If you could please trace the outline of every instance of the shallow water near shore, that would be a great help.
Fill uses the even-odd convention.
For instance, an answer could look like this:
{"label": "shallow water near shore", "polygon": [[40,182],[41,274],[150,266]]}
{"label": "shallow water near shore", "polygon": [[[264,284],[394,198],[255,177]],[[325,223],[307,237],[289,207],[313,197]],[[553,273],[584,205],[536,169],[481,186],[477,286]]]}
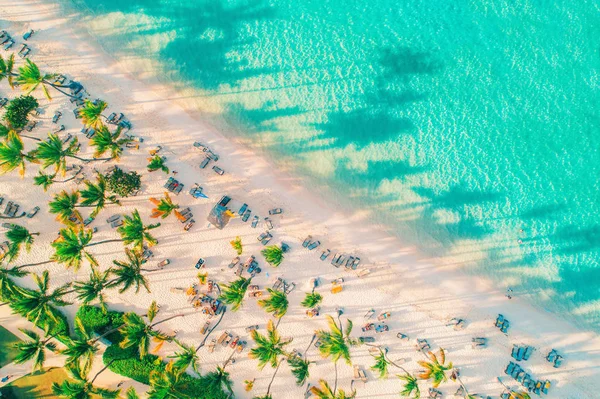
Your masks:
{"label": "shallow water near shore", "polygon": [[373,217],[427,255],[450,265],[462,266],[469,273],[483,273],[519,294],[531,294],[536,304],[575,320],[580,324],[600,330],[600,212],[598,178],[600,174],[600,47],[600,7],[592,1],[550,3],[541,1],[467,1],[449,2],[376,0],[369,2],[313,1],[233,1],[77,0],[70,4],[88,16],[83,22],[105,49],[130,67],[186,90],[186,102],[216,121],[223,119],[241,137],[311,180],[338,193],[334,201],[373,212]]}

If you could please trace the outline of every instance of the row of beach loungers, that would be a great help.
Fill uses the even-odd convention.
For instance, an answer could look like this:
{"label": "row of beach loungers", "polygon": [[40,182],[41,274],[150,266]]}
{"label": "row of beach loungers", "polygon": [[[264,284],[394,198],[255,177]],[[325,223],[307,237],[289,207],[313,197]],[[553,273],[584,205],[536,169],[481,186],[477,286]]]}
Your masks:
{"label": "row of beach loungers", "polygon": [[262,269],[258,266],[258,262],[256,260],[255,256],[251,255],[253,256],[248,257],[245,262],[240,262],[240,256],[236,257],[229,263],[228,268],[232,269],[237,266],[235,273],[236,276],[241,277],[245,270],[251,277],[257,276],[255,275],[261,273]]}
{"label": "row of beach loungers", "polygon": [[[214,152],[206,145],[199,142],[194,142],[193,144],[194,148],[196,148],[200,150],[204,153],[205,157],[203,161],[199,165],[200,169],[204,169],[211,161],[218,162],[219,156]],[[224,175],[225,171],[217,165],[213,165],[212,170],[219,175]]]}
{"label": "row of beach loungers", "polygon": [[534,348],[530,346],[522,346],[514,345],[512,351],[511,355],[515,360],[520,361],[525,361],[529,360],[530,357],[533,352]]}
{"label": "row of beach loungers", "polygon": [[[3,215],[10,218],[16,218],[25,216],[28,218],[32,218],[39,212],[40,208],[39,206],[34,207],[29,213],[23,212],[19,215],[17,215],[19,211],[20,205],[12,201],[8,201],[3,212]],[[4,197],[0,196],[0,205],[2,205],[4,201]]]}
{"label": "row of beach loungers", "polygon": [[547,394],[548,390],[551,386],[551,382],[548,380],[544,381],[532,379],[529,373],[526,372],[518,363],[510,362],[505,370],[505,374],[506,374],[514,378],[517,382],[521,383],[523,387],[529,391],[539,395],[542,393]]}
{"label": "row of beach loungers", "polygon": [[506,320],[502,314],[499,314],[496,320],[495,325],[495,326],[499,328],[500,331],[506,334],[507,333],[510,326],[510,323],[507,319]]}

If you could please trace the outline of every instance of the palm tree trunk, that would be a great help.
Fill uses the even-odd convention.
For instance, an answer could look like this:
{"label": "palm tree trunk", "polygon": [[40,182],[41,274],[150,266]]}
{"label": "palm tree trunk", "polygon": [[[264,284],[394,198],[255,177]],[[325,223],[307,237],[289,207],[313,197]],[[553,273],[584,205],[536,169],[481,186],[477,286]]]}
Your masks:
{"label": "palm tree trunk", "polygon": [[87,162],[100,161],[106,161],[114,159],[112,158],[91,158],[93,159],[79,157],[74,155],[69,155],[68,157],[76,159],[87,163]]}
{"label": "palm tree trunk", "polygon": [[307,354],[309,350],[317,336],[316,334],[313,334],[313,336],[309,344],[305,350],[304,356],[304,360],[308,359],[307,358]]}
{"label": "palm tree trunk", "polygon": [[106,370],[116,359],[112,359],[107,365],[98,372],[90,382],[92,385],[94,382],[100,374]]}
{"label": "palm tree trunk", "polygon": [[281,317],[279,317],[277,322],[275,326],[276,330],[277,329],[283,317],[282,315]]}
{"label": "palm tree trunk", "polygon": [[23,212],[21,215],[12,217],[8,216],[0,216],[0,219],[18,219],[23,217],[26,216],[26,212]]}
{"label": "palm tree trunk", "polygon": [[86,245],[86,247],[89,247],[106,243],[115,242],[121,242],[124,240],[120,239],[108,239],[110,240],[105,240],[93,243]]}
{"label": "palm tree trunk", "polygon": [[36,263],[32,263],[19,266],[15,267],[18,269],[16,270],[20,270],[22,268],[34,266],[37,266],[49,263],[53,263],[55,261],[53,260],[49,260],[45,261]]}
{"label": "palm tree trunk", "polygon": [[216,328],[219,325],[223,318],[225,314],[226,310],[226,308],[223,308],[223,310],[221,314],[221,316],[218,322],[211,328],[202,341],[196,349],[196,352],[205,345],[206,340],[207,340],[210,335]]}
{"label": "palm tree trunk", "polygon": [[335,397],[335,395],[337,388],[338,377],[337,360],[334,364],[335,373],[335,377],[333,393]]}
{"label": "palm tree trunk", "polygon": [[48,81],[44,80],[43,79],[42,84],[47,84],[55,89],[64,95],[65,95],[71,98],[77,98],[77,97],[66,92],[61,89],[61,88],[66,87],[71,87],[69,86],[57,85]]}
{"label": "palm tree trunk", "polygon": [[41,142],[42,140],[38,138],[26,135],[20,134],[19,133],[19,137],[26,138],[31,140],[35,140],[36,141]]}
{"label": "palm tree trunk", "polygon": [[280,367],[281,363],[283,363],[283,357],[279,362],[277,368],[276,368],[274,373],[269,384],[267,389],[266,396],[268,396],[270,392],[271,387],[276,375],[277,375],[278,371]]}
{"label": "palm tree trunk", "polygon": [[184,314],[179,314],[172,316],[155,323],[150,326],[151,328],[156,326],[160,324],[175,318],[184,316]]}
{"label": "palm tree trunk", "polygon": [[226,367],[229,363],[235,354],[237,350],[237,348],[234,348],[234,349],[230,355],[224,363],[222,367],[224,370]]}

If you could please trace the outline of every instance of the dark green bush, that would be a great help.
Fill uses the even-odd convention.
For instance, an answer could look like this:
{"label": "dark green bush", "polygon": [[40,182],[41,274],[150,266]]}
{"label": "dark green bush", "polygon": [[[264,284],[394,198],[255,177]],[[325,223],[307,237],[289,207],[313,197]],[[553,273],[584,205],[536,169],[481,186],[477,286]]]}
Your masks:
{"label": "dark green bush", "polygon": [[104,351],[103,360],[106,365],[113,360],[115,361],[109,366],[110,370],[118,374],[128,377],[145,384],[149,384],[149,379],[150,373],[154,370],[164,370],[165,365],[158,356],[150,354],[141,359],[136,348],[122,349],[118,344],[113,344]]}
{"label": "dark green bush", "polygon": [[122,170],[118,167],[117,167],[105,175],[108,190],[122,197],[127,197],[138,191],[140,189],[141,185],[140,175],[134,171],[127,173]]}
{"label": "dark green bush", "polygon": [[29,114],[39,106],[38,102],[33,96],[20,96],[10,101],[6,107],[6,112],[3,119],[8,122],[9,126],[16,130],[22,129],[27,125]]}
{"label": "dark green bush", "polygon": [[[80,319],[84,326],[88,327],[93,331],[100,335],[123,324],[123,312],[110,311],[104,312],[100,307],[83,305],[79,309],[76,316]],[[113,344],[118,344],[122,339],[121,334],[117,331],[116,331],[104,337]]]}

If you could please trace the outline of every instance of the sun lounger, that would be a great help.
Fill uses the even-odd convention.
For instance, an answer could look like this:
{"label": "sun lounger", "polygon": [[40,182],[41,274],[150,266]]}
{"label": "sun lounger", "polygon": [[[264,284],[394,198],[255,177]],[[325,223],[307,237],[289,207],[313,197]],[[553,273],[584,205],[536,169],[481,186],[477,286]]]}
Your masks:
{"label": "sun lounger", "polygon": [[248,207],[248,206],[245,202],[240,208],[238,212],[238,215],[242,216]]}
{"label": "sun lounger", "polygon": [[500,331],[506,334],[507,334],[508,330],[510,326],[510,322],[507,320],[505,320],[502,326],[501,325]]}
{"label": "sun lounger", "polygon": [[124,221],[120,219],[111,223],[110,226],[112,228],[116,228],[122,226],[124,222],[122,222]]}
{"label": "sun lounger", "polygon": [[54,114],[52,121],[55,125],[57,123],[60,118],[61,118],[62,114],[60,111],[56,111]]}
{"label": "sun lounger", "polygon": [[339,267],[338,262],[341,257],[341,254],[337,253],[333,256],[331,263],[333,265],[336,267]]}
{"label": "sun lounger", "polygon": [[219,175],[223,175],[225,173],[224,170],[219,167],[215,165],[216,166],[212,166],[214,167],[212,168],[215,173]]}
{"label": "sun lounger", "polygon": [[431,348],[427,340],[425,339],[417,339],[416,342],[416,350],[419,351],[425,352],[430,350]]}
{"label": "sun lounger", "polygon": [[30,121],[25,127],[26,130],[30,132],[36,127],[38,122],[34,120],[35,121]]}
{"label": "sun lounger", "polygon": [[320,260],[324,262],[331,253],[330,249],[327,249],[323,251],[320,257]]}
{"label": "sun lounger", "polygon": [[108,223],[112,223],[118,220],[122,216],[119,214],[117,214],[110,217],[105,221]]}
{"label": "sun lounger", "polygon": [[[246,209],[246,210],[241,218],[243,222],[247,222],[248,221],[251,214],[251,210],[250,209]],[[252,227],[256,227],[254,224]]]}
{"label": "sun lounger", "polygon": [[8,102],[9,101],[8,98],[1,98],[0,101],[0,108],[3,108]]}
{"label": "sun lounger", "polygon": [[269,211],[269,215],[275,215],[283,213],[283,209],[281,208],[275,208],[270,210]]}
{"label": "sun lounger", "polygon": [[3,34],[5,35],[0,36],[0,45],[2,45],[6,43],[10,40],[12,40],[10,36],[7,34]]}
{"label": "sun lounger", "polygon": [[208,164],[210,162],[210,158],[206,157],[199,165],[200,169],[204,169]]}
{"label": "sun lounger", "polygon": [[53,134],[57,134],[62,131],[65,130],[65,126],[64,125],[60,125],[60,126],[53,130]]}
{"label": "sun lounger", "polygon": [[255,215],[251,224],[252,229],[253,228],[256,228],[258,224],[259,220],[259,217],[256,215]]}
{"label": "sun lounger", "polygon": [[26,216],[28,218],[32,218],[39,212],[40,208],[39,206],[35,206]]}
{"label": "sun lounger", "polygon": [[203,258],[199,258],[196,264],[195,263],[195,268],[198,269],[202,268],[205,264],[205,260]]}
{"label": "sun lounger", "polygon": [[428,398],[431,399],[436,399],[441,398],[442,393],[438,390],[433,388],[429,388],[429,394]]}
{"label": "sun lounger", "polygon": [[296,284],[292,282],[288,285],[284,283],[285,291],[286,294],[288,294],[292,292],[295,288],[296,286]]}
{"label": "sun lounger", "polygon": [[533,352],[534,348],[530,346],[527,346],[525,349],[523,356],[523,360],[528,361],[530,357]]}
{"label": "sun lounger", "polygon": [[157,266],[161,269],[170,264],[170,260],[169,259],[165,259],[160,262],[159,262]]}
{"label": "sun lounger", "polygon": [[229,263],[228,268],[232,268],[238,264],[240,260],[240,256],[236,257]]}
{"label": "sun lounger", "polygon": [[265,227],[270,230],[273,229],[273,225],[271,219],[267,217],[264,218]]}
{"label": "sun lounger", "polygon": [[386,312],[382,312],[377,318],[379,321],[383,321],[391,317],[391,312],[387,311]]}
{"label": "sun lounger", "polygon": [[308,235],[305,239],[302,244],[303,247],[307,248],[310,243],[312,240],[312,236],[310,235]]}
{"label": "sun lounger", "polygon": [[495,325],[495,326],[500,328],[504,322],[504,316],[501,314],[499,314],[496,320]]}
{"label": "sun lounger", "polygon": [[266,233],[268,234],[262,241],[261,239],[261,244],[263,245],[267,245],[271,240],[273,237],[270,233]]}
{"label": "sun lounger", "polygon": [[33,35],[35,31],[32,29],[30,30],[23,35],[23,39],[26,41]]}
{"label": "sun lounger", "polygon": [[314,241],[309,245],[308,245],[307,249],[309,250],[313,250],[317,248],[320,244],[320,241],[316,240],[318,241]]}
{"label": "sun lounger", "polygon": [[184,231],[188,231],[192,228],[195,223],[195,221],[196,220],[192,219],[184,226]]}
{"label": "sun lounger", "polygon": [[409,336],[403,333],[399,332],[400,333],[397,333],[396,337],[401,340],[405,341],[409,341]]}
{"label": "sun lounger", "polygon": [[86,138],[90,139],[95,135],[96,131],[95,129],[91,128],[89,128],[85,133]]}
{"label": "sun lounger", "polygon": [[181,220],[181,223],[185,224],[186,223],[193,217],[193,214],[190,212],[191,213],[187,213],[183,218],[183,220]]}
{"label": "sun lounger", "polygon": [[7,51],[13,47],[15,43],[15,42],[11,37],[6,43],[4,46],[4,50]]}
{"label": "sun lounger", "polygon": [[56,84],[63,85],[66,80],[66,76],[62,74],[60,74],[56,76],[54,82]]}
{"label": "sun lounger", "polygon": [[548,380],[546,380],[543,384],[541,390],[544,394],[548,394],[548,391],[551,387],[551,382]]}
{"label": "sun lounger", "polygon": [[525,351],[525,348],[514,345],[512,351],[511,356],[518,361],[519,361],[523,360],[523,356]]}
{"label": "sun lounger", "polygon": [[112,113],[107,117],[106,121],[107,123],[112,124],[114,121],[117,115],[114,112]]}
{"label": "sun lounger", "polygon": [[23,58],[27,57],[30,53],[31,52],[31,48],[25,44],[24,43],[21,49],[18,54]]}

